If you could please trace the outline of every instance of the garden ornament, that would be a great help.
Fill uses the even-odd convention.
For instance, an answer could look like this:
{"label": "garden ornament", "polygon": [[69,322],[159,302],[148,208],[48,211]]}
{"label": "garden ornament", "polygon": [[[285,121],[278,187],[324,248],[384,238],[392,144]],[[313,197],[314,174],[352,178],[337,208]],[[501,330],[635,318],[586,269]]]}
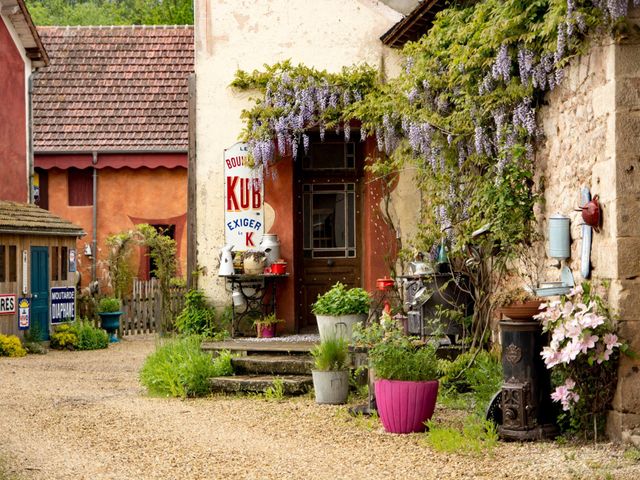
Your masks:
{"label": "garden ornament", "polygon": [[220,266],[218,276],[226,276],[233,275],[235,272],[233,262],[233,255],[232,251],[234,247],[231,245],[226,245],[221,248],[220,255]]}
{"label": "garden ornament", "polygon": [[575,211],[582,211],[582,217],[586,225],[591,226],[597,232],[599,232],[600,221],[601,217],[600,208],[598,201],[598,195],[595,195],[592,200],[588,202],[582,207]]}

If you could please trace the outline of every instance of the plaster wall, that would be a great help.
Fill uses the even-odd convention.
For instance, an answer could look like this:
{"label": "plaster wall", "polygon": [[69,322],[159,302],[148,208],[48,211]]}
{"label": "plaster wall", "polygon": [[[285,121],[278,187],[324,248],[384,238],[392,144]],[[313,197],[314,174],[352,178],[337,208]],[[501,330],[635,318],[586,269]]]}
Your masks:
{"label": "plaster wall", "polygon": [[[184,276],[186,269],[186,218],[187,196],[187,170],[183,168],[168,169],[164,168],[117,169],[105,168],[98,170],[98,230],[97,234],[98,254],[97,279],[104,282],[105,277],[102,265],[108,254],[105,240],[109,235],[132,229],[136,224],[144,222],[162,224],[176,224],[177,255],[180,275]],[[68,206],[67,170],[53,169],[49,171],[49,210],[54,213],[82,227],[88,234],[77,241],[78,265],[84,287],[91,279],[91,259],[83,254],[85,245],[91,245],[93,233],[92,206]],[[145,272],[139,268],[142,252],[136,248],[132,260],[134,276]]]}
{"label": "plaster wall", "polygon": [[[331,71],[338,71],[344,66],[365,62],[378,67],[383,74],[391,76],[399,69],[397,54],[381,44],[379,37],[401,18],[401,14],[376,0],[324,0],[320,3],[306,0],[266,0],[259,2],[244,0],[195,0],[196,77],[197,89],[196,126],[197,148],[197,264],[204,269],[198,283],[218,306],[230,302],[224,284],[217,276],[219,247],[224,244],[223,165],[222,161],[223,151],[235,143],[243,128],[240,112],[251,105],[250,99],[254,93],[233,91],[229,86],[237,69],[252,70],[287,59],[293,62]],[[278,212],[265,205],[265,213]]]}
{"label": "plaster wall", "polygon": [[30,63],[23,58],[19,41],[15,39],[12,33],[11,24],[2,16],[0,20],[0,73],[0,132],[0,165],[2,172],[2,181],[0,181],[0,199],[22,202],[27,202],[29,198],[28,186],[27,121],[26,103],[27,99],[26,89],[27,67],[30,73]]}
{"label": "plaster wall", "polygon": [[[580,273],[582,215],[572,210],[580,205],[580,187],[589,186],[593,195],[599,195],[603,217],[601,233],[593,232],[592,253],[592,277],[596,282],[605,280],[610,283],[608,298],[619,317],[619,332],[635,352],[640,350],[640,217],[637,213],[640,203],[640,38],[632,33],[619,44],[610,40],[594,45],[587,54],[575,59],[567,71],[567,78],[548,98],[548,105],[540,111],[545,138],[536,155],[539,181],[544,183],[544,205],[537,210],[540,230],[546,242],[537,245],[537,258],[544,259],[543,277],[550,280],[558,280],[559,270],[547,266],[551,261],[545,251],[549,217],[557,212],[571,217],[572,256],[570,264],[577,283],[582,280]],[[640,427],[640,363],[623,356],[620,367],[618,387],[608,425],[609,434],[614,438],[621,438],[623,431]],[[630,16],[631,23],[640,24],[640,9],[635,9]]]}

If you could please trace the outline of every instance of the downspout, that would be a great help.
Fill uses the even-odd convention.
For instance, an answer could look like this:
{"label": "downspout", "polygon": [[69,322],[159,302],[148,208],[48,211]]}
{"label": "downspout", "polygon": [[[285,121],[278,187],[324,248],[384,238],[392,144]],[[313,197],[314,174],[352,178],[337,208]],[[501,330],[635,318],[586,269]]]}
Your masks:
{"label": "downspout", "polygon": [[92,198],[93,202],[92,211],[92,254],[91,277],[94,283],[97,279],[97,274],[96,270],[97,262],[97,218],[98,214],[97,199],[97,168],[96,168],[98,156],[97,150],[92,152],[93,176],[93,181]]}
{"label": "downspout", "polygon": [[33,184],[34,172],[33,137],[33,74],[30,74],[28,80],[27,119],[28,117],[27,126],[27,133],[28,137],[27,144],[28,152],[27,150],[28,166],[28,203],[35,203]]}

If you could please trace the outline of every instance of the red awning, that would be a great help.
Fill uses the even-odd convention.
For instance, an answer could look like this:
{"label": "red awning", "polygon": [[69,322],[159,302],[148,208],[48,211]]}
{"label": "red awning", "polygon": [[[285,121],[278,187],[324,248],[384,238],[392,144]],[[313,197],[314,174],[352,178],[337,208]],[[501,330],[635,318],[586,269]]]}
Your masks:
{"label": "red awning", "polygon": [[[129,168],[133,169],[144,168],[165,168],[169,169],[178,168],[187,168],[187,153],[146,153],[142,154],[132,153],[125,154],[98,154],[96,167],[97,169],[108,168],[120,169],[121,168]],[[49,155],[35,154],[35,167],[47,170],[55,168],[62,169],[75,168],[84,169],[93,167],[92,159],[92,155],[86,154],[57,154]]]}

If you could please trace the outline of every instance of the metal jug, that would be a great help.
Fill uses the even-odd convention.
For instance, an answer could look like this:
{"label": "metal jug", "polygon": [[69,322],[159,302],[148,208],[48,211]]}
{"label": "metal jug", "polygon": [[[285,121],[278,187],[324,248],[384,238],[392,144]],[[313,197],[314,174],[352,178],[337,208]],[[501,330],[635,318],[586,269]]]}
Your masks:
{"label": "metal jug", "polygon": [[266,257],[266,265],[269,266],[276,262],[280,259],[280,243],[276,234],[264,234],[260,243],[260,249],[265,253]]}
{"label": "metal jug", "polygon": [[234,275],[235,271],[233,261],[233,245],[226,245],[220,249],[220,259],[219,276],[225,276]]}

